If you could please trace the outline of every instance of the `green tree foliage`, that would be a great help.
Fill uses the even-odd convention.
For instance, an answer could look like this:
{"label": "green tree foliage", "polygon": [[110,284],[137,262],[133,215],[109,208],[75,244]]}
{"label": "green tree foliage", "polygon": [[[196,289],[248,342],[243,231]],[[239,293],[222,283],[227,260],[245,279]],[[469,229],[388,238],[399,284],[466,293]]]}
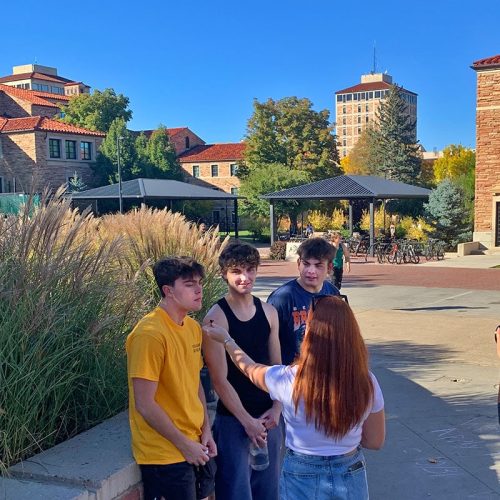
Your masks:
{"label": "green tree foliage", "polygon": [[455,179],[461,176],[473,173],[475,168],[475,153],[472,149],[466,148],[461,145],[454,145],[452,144],[443,149],[443,157],[437,159],[434,163],[434,174],[436,182],[440,182],[445,179]]}
{"label": "green tree foliage", "polygon": [[182,177],[180,164],[178,163],[174,147],[169,138],[166,127],[162,126],[154,131],[147,143],[146,151],[148,160],[153,170],[153,176],[166,179],[176,179],[180,180]]}
{"label": "green tree foliage", "polygon": [[243,179],[252,169],[265,164],[281,164],[294,171],[304,171],[309,173],[311,180],[316,180],[330,177],[339,173],[339,158],[335,137],[332,132],[333,128],[329,121],[329,110],[323,110],[319,112],[313,110],[311,100],[304,98],[288,97],[277,101],[270,99],[263,103],[254,100],[254,112],[248,123],[245,153],[245,163],[240,169],[240,175]]}
{"label": "green tree foliage", "polygon": [[418,180],[421,169],[421,157],[418,142],[415,136],[415,122],[406,112],[407,104],[403,97],[401,87],[393,85],[386,98],[377,110],[376,147],[374,154],[376,158],[378,175],[394,180],[411,184]]}
{"label": "green tree foliage", "polygon": [[429,221],[434,229],[433,236],[445,241],[451,247],[455,247],[457,243],[467,240],[470,236],[470,227],[467,221],[467,214],[464,214],[464,192],[457,184],[446,178],[433,189],[429,197],[429,201],[425,206]]}
{"label": "green tree foliage", "polygon": [[[310,182],[310,173],[299,170],[291,170],[285,165],[277,163],[270,164],[255,166],[251,170],[241,185],[240,191],[240,195],[246,198],[242,204],[242,212],[253,217],[269,217],[269,201],[258,198],[262,194],[277,191]],[[289,202],[279,202],[275,204],[275,214],[279,221],[285,214],[291,214],[296,215],[300,211],[300,207],[297,202],[291,201]]]}
{"label": "green tree foliage", "polygon": [[99,184],[110,183],[116,183],[118,180],[118,157],[117,153],[119,141],[121,174],[123,181],[131,179],[138,176],[136,152],[135,147],[135,140],[131,132],[127,130],[124,118],[116,118],[112,123],[106,136],[101,145],[95,166],[96,175],[99,179]]}
{"label": "green tree foliage", "polygon": [[[378,136],[373,127],[368,127],[362,134],[347,157],[343,158],[341,162],[345,174],[360,175],[376,175],[379,162],[377,144]],[[345,158],[349,159],[344,162]]]}
{"label": "green tree foliage", "polygon": [[79,174],[75,171],[73,175],[68,182],[68,192],[72,193],[75,192],[79,192],[83,191],[87,189],[87,185],[83,182],[82,178],[77,175]]}
{"label": "green tree foliage", "polygon": [[127,122],[132,118],[132,111],[128,108],[129,104],[129,98],[121,94],[117,94],[113,89],[110,88],[103,91],[96,90],[91,94],[83,94],[76,96],[69,101],[68,105],[62,107],[62,111],[64,115],[60,120],[66,123],[96,131],[107,132],[115,119],[120,118]]}

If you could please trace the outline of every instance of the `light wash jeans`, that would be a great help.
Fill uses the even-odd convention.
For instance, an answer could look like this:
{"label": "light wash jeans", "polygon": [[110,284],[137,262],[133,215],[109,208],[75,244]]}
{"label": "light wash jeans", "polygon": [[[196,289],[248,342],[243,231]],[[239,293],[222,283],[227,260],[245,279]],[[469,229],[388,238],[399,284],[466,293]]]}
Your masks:
{"label": "light wash jeans", "polygon": [[365,500],[369,499],[364,455],[359,448],[353,455],[343,456],[326,456],[306,455],[287,449],[280,479],[280,500]]}

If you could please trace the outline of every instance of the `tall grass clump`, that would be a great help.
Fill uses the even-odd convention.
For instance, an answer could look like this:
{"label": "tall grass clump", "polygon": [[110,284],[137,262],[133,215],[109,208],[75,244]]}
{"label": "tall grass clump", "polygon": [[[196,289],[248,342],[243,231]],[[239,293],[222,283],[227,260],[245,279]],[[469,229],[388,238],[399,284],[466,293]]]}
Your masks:
{"label": "tall grass clump", "polygon": [[169,255],[189,255],[202,264],[205,269],[205,279],[203,293],[203,309],[193,315],[197,320],[201,320],[208,310],[225,292],[226,286],[220,277],[218,262],[218,256],[222,248],[227,244],[228,237],[221,244],[218,231],[212,230],[201,232],[195,224],[187,222],[183,215],[166,210],[150,209],[144,207],[121,215],[108,215],[103,217],[99,226],[99,233],[104,238],[111,239],[119,237],[123,238],[126,244],[127,252],[117,257],[119,262],[131,274],[135,273],[138,267],[142,266],[146,271],[140,275],[140,281],[147,295],[152,301],[149,307],[153,307],[160,297],[152,275],[151,268],[147,264]]}
{"label": "tall grass clump", "polygon": [[181,216],[164,211],[143,209],[124,215],[115,215],[98,219],[87,213],[79,214],[59,193],[51,199],[45,198],[37,208],[28,203],[19,215],[0,219],[0,472],[10,465],[83,431],[126,408],[127,402],[126,361],[124,346],[126,336],[139,318],[156,303],[158,296],[148,264],[167,254],[190,254],[204,264],[207,270],[205,305],[209,305],[223,294],[224,284],[217,278],[217,260],[220,243],[216,232],[202,234]]}

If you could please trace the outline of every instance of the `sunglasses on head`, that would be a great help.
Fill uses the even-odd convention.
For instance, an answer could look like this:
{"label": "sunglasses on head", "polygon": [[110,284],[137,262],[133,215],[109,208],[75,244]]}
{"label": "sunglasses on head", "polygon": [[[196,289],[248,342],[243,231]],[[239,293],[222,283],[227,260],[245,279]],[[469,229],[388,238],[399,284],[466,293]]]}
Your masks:
{"label": "sunglasses on head", "polygon": [[313,296],[311,307],[312,307],[312,311],[314,312],[316,307],[320,300],[326,297],[336,297],[340,298],[346,302],[348,304],[349,304],[347,295],[343,294],[336,295],[328,294],[317,294]]}

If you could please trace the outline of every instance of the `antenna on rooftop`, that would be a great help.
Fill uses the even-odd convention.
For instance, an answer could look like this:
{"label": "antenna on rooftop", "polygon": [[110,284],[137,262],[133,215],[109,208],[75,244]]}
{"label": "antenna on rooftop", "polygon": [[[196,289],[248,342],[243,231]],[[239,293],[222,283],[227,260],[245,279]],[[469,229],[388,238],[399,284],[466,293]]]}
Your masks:
{"label": "antenna on rooftop", "polygon": [[377,69],[376,66],[376,41],[374,41],[373,52],[373,67],[371,73],[374,74],[375,74]]}

